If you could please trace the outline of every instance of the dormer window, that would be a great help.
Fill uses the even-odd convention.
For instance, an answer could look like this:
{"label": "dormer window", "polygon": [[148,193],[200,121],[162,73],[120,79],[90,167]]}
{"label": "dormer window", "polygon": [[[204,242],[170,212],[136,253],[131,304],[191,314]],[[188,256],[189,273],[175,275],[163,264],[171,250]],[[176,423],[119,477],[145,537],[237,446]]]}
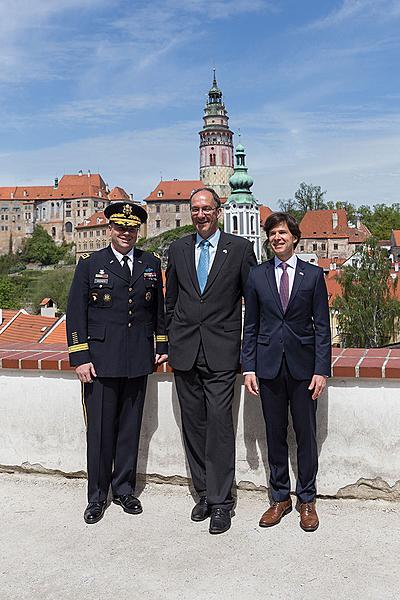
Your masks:
{"label": "dormer window", "polygon": [[161,198],[162,196],[163,198],[163,191],[161,190],[160,189],[157,193],[157,197]]}

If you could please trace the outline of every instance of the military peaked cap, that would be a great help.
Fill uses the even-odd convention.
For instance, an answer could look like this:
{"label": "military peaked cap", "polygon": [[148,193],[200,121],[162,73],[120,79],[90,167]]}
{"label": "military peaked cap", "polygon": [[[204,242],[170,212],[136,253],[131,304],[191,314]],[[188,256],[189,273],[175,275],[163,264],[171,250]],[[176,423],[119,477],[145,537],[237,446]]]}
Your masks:
{"label": "military peaked cap", "polygon": [[107,219],[111,222],[124,226],[139,226],[147,221],[147,212],[140,205],[126,201],[119,201],[110,204],[105,208],[104,213]]}

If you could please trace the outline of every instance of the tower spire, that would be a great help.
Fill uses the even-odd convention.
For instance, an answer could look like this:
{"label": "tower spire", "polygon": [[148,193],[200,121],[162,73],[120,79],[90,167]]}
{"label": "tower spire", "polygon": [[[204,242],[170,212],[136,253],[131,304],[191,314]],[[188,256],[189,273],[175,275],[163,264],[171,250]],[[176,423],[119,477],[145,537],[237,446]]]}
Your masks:
{"label": "tower spire", "polygon": [[230,194],[229,179],[233,172],[233,133],[228,126],[229,118],[223,100],[222,92],[218,86],[216,75],[216,69],[213,67],[213,77],[212,86],[209,91],[204,109],[204,122],[203,129],[199,132],[200,138],[200,178],[204,184],[213,188],[222,198],[226,198]]}

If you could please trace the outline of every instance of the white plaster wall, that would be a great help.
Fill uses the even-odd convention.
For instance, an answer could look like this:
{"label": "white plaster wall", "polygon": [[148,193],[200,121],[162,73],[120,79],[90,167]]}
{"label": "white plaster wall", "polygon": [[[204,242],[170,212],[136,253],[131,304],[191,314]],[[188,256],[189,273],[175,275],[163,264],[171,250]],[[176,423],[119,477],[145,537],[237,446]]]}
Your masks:
{"label": "white plaster wall", "polygon": [[[318,442],[320,457],[318,493],[333,495],[343,486],[355,483],[361,477],[371,479],[380,476],[391,485],[400,478],[400,381],[351,379],[345,380],[331,379],[328,390],[318,405]],[[0,374],[0,465],[38,464],[48,469],[56,469],[66,472],[85,470],[85,436],[80,395],[80,385],[72,373],[2,370]],[[159,374],[149,378],[148,390],[142,432],[138,472],[166,476],[188,476],[181,438],[179,408],[172,374]],[[237,428],[237,482],[249,482],[257,486],[267,484],[267,456],[263,416],[258,399],[245,395],[238,376],[235,396],[234,417]],[[293,433],[289,430],[290,461],[295,470],[295,446]]]}

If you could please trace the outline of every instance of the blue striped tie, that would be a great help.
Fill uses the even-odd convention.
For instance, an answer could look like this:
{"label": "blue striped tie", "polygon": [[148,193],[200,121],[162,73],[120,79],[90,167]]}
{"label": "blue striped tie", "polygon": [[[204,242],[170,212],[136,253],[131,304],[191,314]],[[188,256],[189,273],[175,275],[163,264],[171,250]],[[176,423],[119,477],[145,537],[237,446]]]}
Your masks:
{"label": "blue striped tie", "polygon": [[199,259],[197,267],[197,276],[200,289],[202,295],[206,285],[208,276],[209,266],[209,250],[210,242],[207,240],[202,240],[200,243],[201,250]]}

